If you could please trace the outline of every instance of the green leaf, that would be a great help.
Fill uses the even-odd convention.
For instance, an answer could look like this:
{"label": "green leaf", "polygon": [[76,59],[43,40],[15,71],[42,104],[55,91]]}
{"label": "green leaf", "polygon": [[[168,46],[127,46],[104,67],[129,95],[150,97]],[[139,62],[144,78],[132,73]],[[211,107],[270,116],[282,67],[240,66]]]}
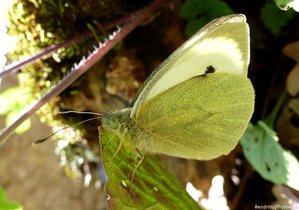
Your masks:
{"label": "green leaf", "polygon": [[[31,125],[31,123],[30,119],[25,120],[20,126],[19,125],[15,131],[18,135],[19,134],[23,133],[30,129]],[[15,111],[8,113],[6,117],[6,125],[10,125],[11,124],[20,116],[20,112],[13,112]]]}
{"label": "green leaf", "polygon": [[191,20],[201,15],[207,16],[211,20],[217,17],[228,15],[233,13],[232,9],[230,8],[228,4],[220,0],[187,0],[182,4],[180,12],[182,18],[186,20]]}
{"label": "green leaf", "polygon": [[[3,115],[12,110],[12,107],[14,107],[16,103],[16,98],[18,98],[18,92],[19,88],[13,87],[15,88],[10,88],[4,91],[0,94],[0,105],[1,103],[0,110],[0,114]],[[17,97],[12,97],[12,96],[16,96]]]}
{"label": "green leaf", "polygon": [[[30,97],[29,90],[23,87],[14,87],[6,90],[0,94],[0,115],[5,115],[6,113],[6,125],[8,125],[12,123],[15,119],[17,119],[22,112],[24,108],[32,102],[32,98]],[[31,124],[30,120],[27,120],[21,124],[15,131],[19,134],[24,132],[30,128]]]}
{"label": "green leaf", "polygon": [[259,121],[257,125],[249,124],[247,129],[240,142],[243,148],[244,154],[246,158],[257,172],[265,179],[272,182],[276,184],[284,184],[299,191],[299,181],[298,177],[299,171],[299,165],[298,161],[291,152],[284,150],[278,142],[278,138],[273,130],[267,126],[263,121]]}
{"label": "green leaf", "polygon": [[0,93],[0,105],[1,103],[0,110],[0,114],[2,115],[7,113],[13,110],[21,110],[32,102],[33,100],[30,95],[29,92],[30,91],[28,88],[20,87],[12,87]]}
{"label": "green leaf", "polygon": [[185,30],[185,34],[188,38],[189,37],[194,34],[197,30],[204,26],[205,24],[214,19],[223,16],[228,15],[233,13],[232,9],[230,8],[228,4],[220,0],[187,0],[182,4],[180,12],[182,18],[188,21]]}
{"label": "green leaf", "polygon": [[109,208],[114,209],[180,209],[199,209],[199,206],[195,202],[188,194],[183,186],[177,181],[175,177],[165,170],[153,156],[146,154],[143,160],[141,155],[135,148],[131,148],[123,144],[119,150],[117,151],[120,144],[120,141],[114,133],[114,131],[102,128],[99,128],[102,147],[102,159],[105,170],[108,176],[108,182],[106,185],[106,190],[109,196],[107,203]]}
{"label": "green leaf", "polygon": [[275,0],[275,2],[276,6],[282,10],[286,10],[284,11],[291,9],[289,8],[293,8],[296,11],[298,12],[299,10],[299,0]]}
{"label": "green leaf", "polygon": [[194,34],[208,22],[210,21],[205,18],[199,18],[197,19],[193,19],[189,21],[188,22],[185,27],[185,32],[184,32],[187,37],[191,37]]}
{"label": "green leaf", "polygon": [[203,13],[203,8],[202,3],[204,3],[200,0],[187,0],[182,4],[180,12],[182,18],[186,20],[191,20],[195,18],[199,15]]}
{"label": "green leaf", "polygon": [[23,208],[19,205],[13,202],[8,200],[6,197],[4,190],[0,188],[0,209],[3,210],[22,210]]}
{"label": "green leaf", "polygon": [[270,3],[266,3],[262,9],[261,12],[261,20],[265,26],[272,34],[276,35],[280,34],[279,33],[286,24],[294,17],[295,13],[294,11],[290,10],[286,12],[284,11],[279,10],[275,5]]}

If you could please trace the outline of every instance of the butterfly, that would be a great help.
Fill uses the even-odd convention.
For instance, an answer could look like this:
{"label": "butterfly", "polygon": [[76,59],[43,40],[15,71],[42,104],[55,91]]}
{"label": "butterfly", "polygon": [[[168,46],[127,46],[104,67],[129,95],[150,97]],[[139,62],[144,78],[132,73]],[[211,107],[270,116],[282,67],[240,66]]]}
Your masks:
{"label": "butterfly", "polygon": [[249,60],[249,28],[244,15],[238,14],[221,17],[209,23],[201,29],[174,52],[151,74],[137,93],[129,108],[104,115],[102,126],[114,130],[115,134],[120,138],[121,142],[146,152],[164,154],[178,157],[202,160],[210,159],[227,154],[235,147],[250,121],[254,108],[254,89],[247,75]]}

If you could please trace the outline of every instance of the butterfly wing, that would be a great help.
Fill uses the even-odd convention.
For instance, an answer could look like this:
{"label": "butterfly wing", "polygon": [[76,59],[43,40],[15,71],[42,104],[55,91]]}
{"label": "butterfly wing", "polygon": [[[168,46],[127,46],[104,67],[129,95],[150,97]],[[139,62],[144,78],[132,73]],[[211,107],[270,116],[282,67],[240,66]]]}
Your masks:
{"label": "butterfly wing", "polygon": [[165,60],[149,77],[142,88],[140,88],[135,98],[132,102],[133,106],[130,116],[134,120],[137,111],[144,102],[173,86],[185,81],[195,76],[206,74],[205,73],[208,67],[211,66],[218,72],[225,72],[237,74],[241,74],[247,76],[247,71],[249,59],[249,29],[244,15],[239,14],[222,17],[211,22],[200,30]]}
{"label": "butterfly wing", "polygon": [[222,154],[228,154],[236,145],[245,130],[253,112],[254,104],[254,91],[250,81],[245,77],[241,75],[222,73],[210,74],[206,76],[198,76],[172,87],[165,91],[150,99],[141,106],[136,115],[136,122],[139,127],[143,129],[152,139],[142,142],[144,144],[137,147],[155,153],[161,153],[173,156],[195,159],[209,159],[214,158]]}

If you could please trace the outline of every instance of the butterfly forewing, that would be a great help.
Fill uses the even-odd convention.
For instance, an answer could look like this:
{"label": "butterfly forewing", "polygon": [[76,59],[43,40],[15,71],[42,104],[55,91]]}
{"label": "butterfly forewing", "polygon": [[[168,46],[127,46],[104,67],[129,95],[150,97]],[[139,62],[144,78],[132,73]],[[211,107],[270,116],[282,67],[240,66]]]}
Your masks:
{"label": "butterfly forewing", "polygon": [[205,73],[208,66],[213,66],[217,73],[225,72],[247,76],[247,72],[249,56],[249,29],[244,15],[232,15],[217,19],[213,21],[199,31],[187,41],[163,62],[149,77],[142,88],[141,87],[133,103],[132,111],[130,117],[134,119],[137,111],[143,103],[158,94],[168,89],[173,86],[183,82],[195,76],[206,74]]}

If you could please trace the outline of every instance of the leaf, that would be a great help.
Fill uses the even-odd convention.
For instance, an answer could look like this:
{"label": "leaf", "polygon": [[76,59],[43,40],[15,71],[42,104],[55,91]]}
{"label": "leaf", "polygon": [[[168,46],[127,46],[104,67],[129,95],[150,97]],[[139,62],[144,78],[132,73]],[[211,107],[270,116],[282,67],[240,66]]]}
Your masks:
{"label": "leaf", "polygon": [[290,10],[286,12],[284,11],[279,10],[275,5],[270,3],[266,3],[261,10],[261,20],[267,29],[274,35],[278,35],[279,33],[286,24],[294,17],[295,13],[295,12]]}
{"label": "leaf", "polygon": [[[0,115],[6,115],[6,125],[10,125],[15,119],[17,119],[25,107],[32,102],[32,98],[31,100],[30,95],[28,93],[29,90],[23,87],[14,87],[6,90],[0,94]],[[15,131],[19,134],[24,132],[28,130],[31,126],[31,124],[30,120],[27,120],[21,124]]]}
{"label": "leaf", "polygon": [[290,99],[289,104],[289,108],[293,111],[294,111],[295,114],[299,116],[299,98],[293,98],[295,99]]}
{"label": "leaf", "polygon": [[296,96],[299,92],[299,81],[298,83],[299,75],[299,65],[297,64],[289,73],[287,77],[286,83],[286,87],[288,92],[291,96]]}
{"label": "leaf", "polygon": [[298,80],[299,76],[299,41],[297,41],[286,45],[283,49],[283,53],[290,58],[296,62],[296,64],[293,68],[289,73],[287,78],[286,85],[287,91],[288,91],[290,95],[295,96],[299,93],[299,84]]}
{"label": "leaf", "polygon": [[299,190],[299,181],[298,177],[299,171],[299,165],[298,161],[291,152],[284,150],[281,146],[277,141],[278,138],[273,130],[271,130],[263,121],[259,121],[257,125],[249,124],[247,129],[240,142],[243,148],[244,154],[246,158],[252,166],[263,178],[276,184],[284,184],[294,189]]}
{"label": "leaf", "polygon": [[283,49],[284,50],[282,50],[284,54],[293,60],[297,62],[299,62],[299,41],[296,41],[286,45]]}
{"label": "leaf", "polygon": [[13,202],[8,200],[6,197],[4,190],[0,188],[0,209],[3,210],[22,210],[23,208],[19,205]]}
{"label": "leaf", "polygon": [[[12,110],[17,102],[16,98],[17,99],[19,95],[18,91],[21,90],[17,87],[12,87],[14,88],[10,88],[4,91],[0,94],[0,102],[1,106],[0,107],[0,114],[3,115]],[[12,97],[13,96],[15,97]]]}
{"label": "leaf", "polygon": [[[18,135],[19,134],[23,133],[30,129],[31,125],[31,123],[30,119],[25,120],[20,126],[19,125],[15,131]],[[18,119],[18,118],[20,114],[20,112],[13,112],[15,111],[8,113],[6,116],[6,125],[10,125],[11,124],[17,119]]]}
{"label": "leaf", "polygon": [[106,185],[106,190],[109,196],[107,201],[109,209],[191,209],[199,209],[199,206],[195,202],[188,194],[183,186],[176,180],[174,176],[167,172],[153,156],[146,154],[143,160],[140,160],[141,156],[135,149],[130,148],[126,145],[122,145],[121,149],[116,153],[120,143],[119,140],[113,131],[103,128],[99,128],[102,147],[102,159],[105,170],[108,176],[108,181]]}
{"label": "leaf", "polygon": [[185,33],[187,37],[189,37],[194,34],[197,30],[204,26],[205,24],[214,19],[223,16],[231,14],[233,14],[233,10],[231,9],[227,3],[220,0],[186,0],[182,5],[181,7],[180,14],[182,18],[188,21],[185,29]]}
{"label": "leaf", "polygon": [[299,10],[299,1],[297,0],[275,0],[275,2],[276,6],[282,10],[286,10],[284,11],[291,9],[289,8],[293,8],[296,11],[298,12]]}
{"label": "leaf", "polygon": [[182,18],[186,20],[191,20],[197,17],[198,15],[203,13],[203,5],[202,7],[203,2],[199,0],[187,0],[182,4],[180,13]]}
{"label": "leaf", "polygon": [[209,20],[204,18],[200,18],[198,19],[193,19],[189,21],[186,25],[185,30],[185,32],[184,32],[187,37],[191,37],[194,33],[195,34],[198,29],[203,27],[208,21],[209,23]]}

